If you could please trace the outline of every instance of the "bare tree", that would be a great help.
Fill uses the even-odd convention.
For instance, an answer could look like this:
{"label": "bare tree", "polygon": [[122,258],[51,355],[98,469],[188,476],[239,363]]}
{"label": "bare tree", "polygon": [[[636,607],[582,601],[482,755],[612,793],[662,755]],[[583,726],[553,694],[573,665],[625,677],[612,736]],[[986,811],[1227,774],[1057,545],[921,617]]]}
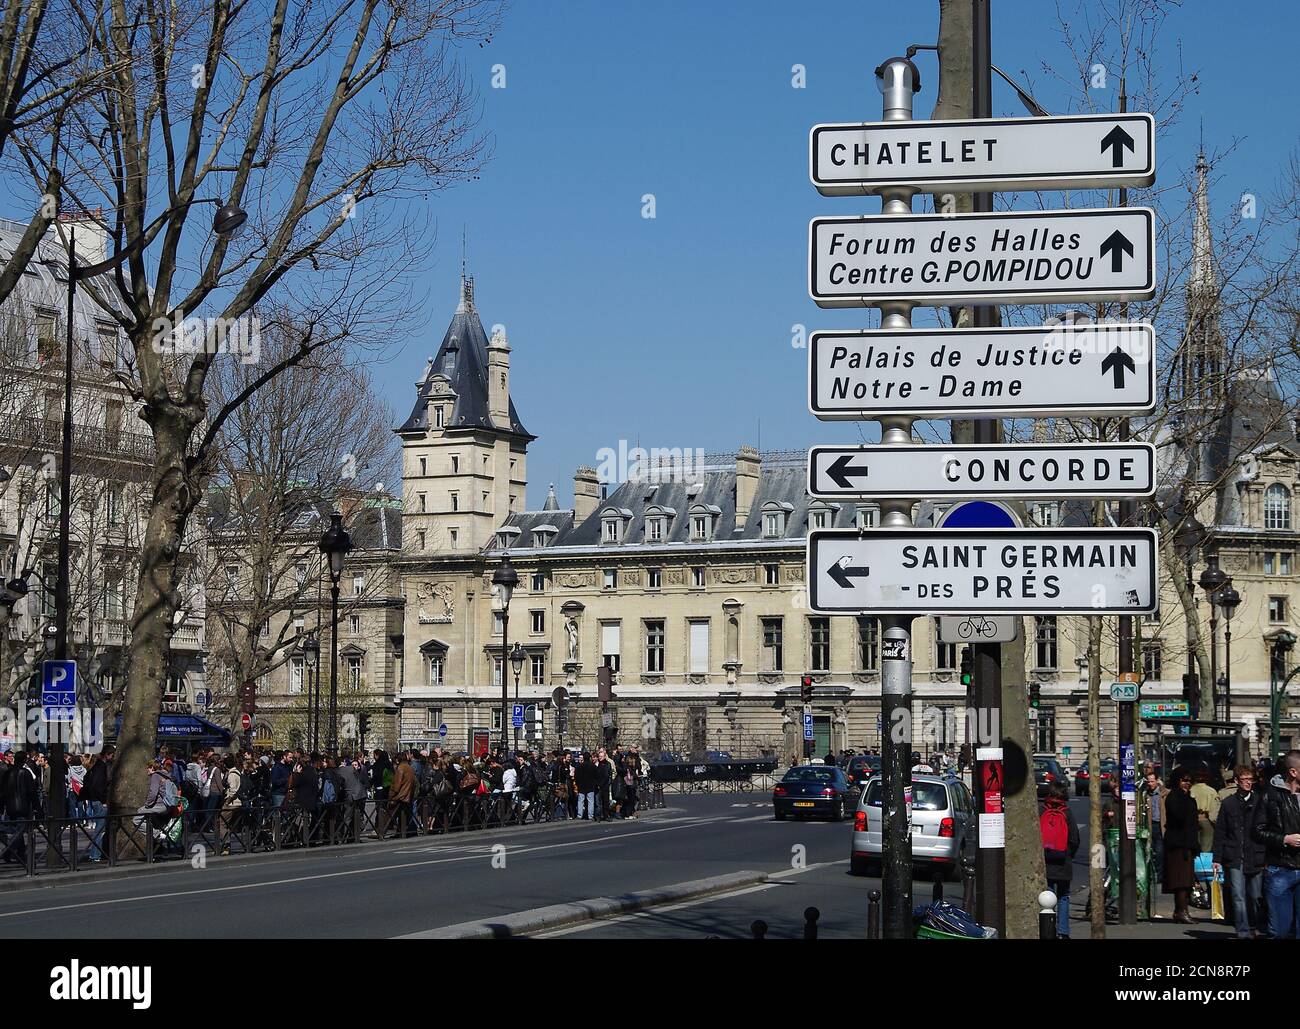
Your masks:
{"label": "bare tree", "polygon": [[[119,262],[112,288],[82,286],[128,336],[135,357],[132,386],[157,447],[132,620],[131,655],[113,793],[114,811],[138,807],[145,785],[144,764],[154,750],[163,657],[178,601],[177,558],[213,467],[212,449],[238,408],[285,369],[342,340],[354,348],[383,346],[405,311],[406,275],[417,268],[431,238],[409,203],[474,174],[486,154],[474,127],[473,96],[456,60],[459,44],[488,41],[500,12],[497,0],[424,0],[392,7],[375,0],[344,0],[331,6],[196,0],[166,7],[129,8],[120,2],[86,14],[92,49],[87,59],[104,77],[55,152],[38,133],[18,133],[17,144],[35,182],[60,172],[63,192],[84,207],[111,211],[111,260]],[[251,382],[215,410],[209,406],[206,380],[235,327],[266,302],[292,313],[292,324],[304,328],[299,350],[263,364]],[[216,200],[245,209],[249,219],[242,239],[194,234],[206,202]],[[176,346],[176,329],[199,311],[216,312],[203,346]]]}

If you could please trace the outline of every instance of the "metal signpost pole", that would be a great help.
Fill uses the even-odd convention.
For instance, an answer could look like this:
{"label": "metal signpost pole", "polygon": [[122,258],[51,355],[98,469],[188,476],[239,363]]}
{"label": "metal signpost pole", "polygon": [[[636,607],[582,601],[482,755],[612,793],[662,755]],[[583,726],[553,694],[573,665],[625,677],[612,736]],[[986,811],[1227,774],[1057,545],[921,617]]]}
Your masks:
{"label": "metal signpost pole", "polygon": [[[883,732],[887,738],[882,744],[883,810],[883,905],[882,934],[885,939],[911,938],[912,894],[912,857],[907,794],[911,787],[910,768],[912,705],[911,615],[894,615],[882,617],[882,706]],[[919,73],[912,62],[904,58],[890,58],[877,69],[877,83],[883,95],[883,120],[911,120],[914,94],[919,90]],[[912,419],[908,417],[881,418],[882,443],[900,446],[912,445]],[[912,500],[882,500],[881,505],[881,527],[910,527]],[[884,215],[911,215],[913,190],[910,186],[881,190]],[[911,304],[904,302],[881,303],[883,329],[911,329]]]}
{"label": "metal signpost pole", "polygon": [[[995,766],[1000,766],[1001,728],[1001,644],[976,642],[973,646],[973,701],[977,715],[972,724],[990,727],[993,739],[975,741],[977,755],[984,751]],[[1000,935],[1005,935],[1005,839],[987,839],[982,831],[977,860],[977,919],[984,925],[997,928]],[[973,0],[972,70],[973,116],[976,120],[992,118],[991,25],[989,0]],[[977,444],[1000,445],[1003,441],[1002,423],[995,419],[979,419],[974,422],[973,441]],[[984,814],[989,810],[986,806],[984,762],[977,762],[974,778],[977,811]],[[973,326],[987,329],[997,324],[996,308],[977,304],[973,309]],[[974,192],[973,208],[976,213],[992,213],[994,196],[986,192]]]}
{"label": "metal signpost pole", "polygon": [[[1120,888],[1120,924],[1135,925],[1137,920],[1136,782],[1123,777],[1121,784],[1124,824],[1120,834],[1119,850]],[[1136,769],[1135,718],[1136,702],[1120,702],[1118,715],[1119,767],[1123,776],[1128,768]],[[1134,624],[1132,616],[1121,615],[1118,621],[1118,671],[1122,674],[1135,672],[1133,645]],[[1127,527],[1135,524],[1136,504],[1130,500],[1121,500],[1119,526]],[[1125,417],[1119,420],[1119,441],[1123,444],[1130,440],[1130,421]],[[1126,82],[1121,77],[1119,96],[1119,113],[1124,114],[1127,110]],[[1128,207],[1128,190],[1122,186],[1119,190],[1118,207]],[[1120,309],[1120,321],[1128,321],[1128,304],[1122,303]]]}

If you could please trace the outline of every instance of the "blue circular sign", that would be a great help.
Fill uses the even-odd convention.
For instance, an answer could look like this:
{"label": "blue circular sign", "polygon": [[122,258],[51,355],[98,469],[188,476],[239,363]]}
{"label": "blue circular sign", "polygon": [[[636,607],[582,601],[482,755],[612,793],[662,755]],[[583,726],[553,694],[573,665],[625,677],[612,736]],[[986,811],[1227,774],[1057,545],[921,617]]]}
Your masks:
{"label": "blue circular sign", "polygon": [[440,737],[445,738],[448,734],[448,727],[446,723],[441,723],[438,728],[438,733]]}
{"label": "blue circular sign", "polygon": [[954,506],[945,513],[940,522],[940,528],[967,529],[1018,528],[1015,517],[1003,504],[987,501],[968,501]]}

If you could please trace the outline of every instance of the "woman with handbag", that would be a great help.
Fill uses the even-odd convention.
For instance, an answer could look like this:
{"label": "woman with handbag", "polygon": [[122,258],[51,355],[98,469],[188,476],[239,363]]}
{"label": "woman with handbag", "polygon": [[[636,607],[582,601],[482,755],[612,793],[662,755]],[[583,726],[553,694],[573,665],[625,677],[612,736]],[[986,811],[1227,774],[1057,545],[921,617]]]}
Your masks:
{"label": "woman with handbag", "polygon": [[620,805],[620,815],[624,818],[636,818],[637,796],[635,758],[628,754],[623,760],[619,769],[617,782],[622,788],[622,801]]}
{"label": "woman with handbag", "polygon": [[1173,894],[1175,902],[1174,921],[1184,924],[1193,924],[1194,920],[1189,912],[1190,895],[1194,882],[1194,859],[1199,850],[1198,809],[1191,795],[1192,775],[1186,768],[1178,768],[1171,777],[1169,794],[1165,801],[1164,817],[1165,823],[1163,892]]}

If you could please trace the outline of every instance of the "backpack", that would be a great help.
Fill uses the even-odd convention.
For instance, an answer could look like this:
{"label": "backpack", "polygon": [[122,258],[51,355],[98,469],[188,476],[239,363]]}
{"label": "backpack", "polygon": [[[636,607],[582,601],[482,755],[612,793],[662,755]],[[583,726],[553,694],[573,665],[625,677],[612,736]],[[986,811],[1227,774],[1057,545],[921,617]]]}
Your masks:
{"label": "backpack", "polygon": [[1050,806],[1045,808],[1040,817],[1040,830],[1044,849],[1065,853],[1068,849],[1069,832],[1068,813],[1063,807]]}
{"label": "backpack", "polygon": [[338,798],[333,775],[331,772],[324,777],[321,793],[321,799],[324,804],[335,804]]}
{"label": "backpack", "polygon": [[231,773],[238,776],[238,782],[235,795],[243,807],[251,804],[253,797],[253,788],[252,775],[234,768]]}

